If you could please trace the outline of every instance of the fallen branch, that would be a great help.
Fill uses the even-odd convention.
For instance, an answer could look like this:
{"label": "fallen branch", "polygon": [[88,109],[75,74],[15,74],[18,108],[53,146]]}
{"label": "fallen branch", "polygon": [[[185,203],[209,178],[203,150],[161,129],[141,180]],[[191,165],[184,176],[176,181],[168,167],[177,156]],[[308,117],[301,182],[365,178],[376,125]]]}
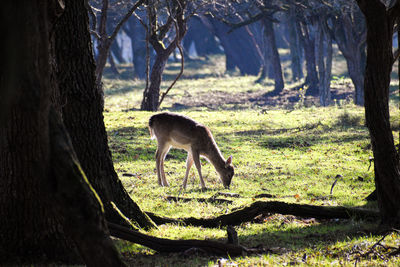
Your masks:
{"label": "fallen branch", "polygon": [[261,214],[272,213],[276,213],[288,215],[293,215],[306,218],[329,219],[349,219],[353,217],[361,219],[368,219],[366,218],[378,219],[379,215],[378,211],[355,208],[318,206],[312,205],[288,203],[276,201],[262,202],[264,201],[257,201],[246,207],[237,210],[231,213],[207,219],[203,218],[197,218],[191,217],[179,219],[175,219],[159,216],[149,212],[146,214],[157,224],[174,223],[186,225],[200,226],[204,227],[213,228],[230,225],[238,225],[244,222],[249,222],[255,217]]}
{"label": "fallen branch", "polygon": [[170,253],[185,252],[195,248],[201,251],[204,251],[210,254],[217,255],[223,255],[236,256],[244,254],[246,252],[254,252],[254,249],[248,249],[240,245],[228,244],[223,243],[214,241],[202,240],[172,240],[163,238],[159,238],[151,236],[135,231],[129,229],[113,223],[108,222],[109,229],[112,236],[136,243],[145,246],[158,252],[165,253]]}
{"label": "fallen branch", "polygon": [[165,199],[169,201],[173,201],[177,202],[179,201],[186,202],[195,201],[200,202],[219,203],[224,203],[231,204],[234,202],[230,200],[217,198],[213,196],[209,198],[188,198],[172,196],[166,196]]}

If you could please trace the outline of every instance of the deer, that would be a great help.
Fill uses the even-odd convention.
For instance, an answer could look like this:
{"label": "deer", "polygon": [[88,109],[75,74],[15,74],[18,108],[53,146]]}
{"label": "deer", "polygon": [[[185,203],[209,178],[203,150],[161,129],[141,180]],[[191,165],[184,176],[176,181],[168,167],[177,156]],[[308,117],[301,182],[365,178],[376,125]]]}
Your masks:
{"label": "deer", "polygon": [[187,150],[186,171],[182,186],[184,190],[186,189],[187,181],[191,167],[194,163],[197,169],[200,180],[201,189],[206,191],[206,187],[201,170],[200,156],[206,158],[214,167],[217,172],[224,187],[229,189],[234,172],[234,168],[232,164],[232,155],[225,160],[220,151],[214,139],[210,130],[205,126],[186,116],[169,112],[163,112],[151,116],[149,120],[149,128],[151,139],[157,139],[157,148],[155,156],[156,160],[156,169],[159,186],[169,186],[165,176],[164,165],[165,158],[171,147]]}

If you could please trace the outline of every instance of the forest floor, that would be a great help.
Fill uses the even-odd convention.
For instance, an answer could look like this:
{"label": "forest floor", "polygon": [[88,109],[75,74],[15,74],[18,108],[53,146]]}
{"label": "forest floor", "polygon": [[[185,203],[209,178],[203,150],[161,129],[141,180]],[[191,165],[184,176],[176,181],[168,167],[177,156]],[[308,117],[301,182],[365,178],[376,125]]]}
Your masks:
{"label": "forest floor", "polygon": [[[154,156],[157,142],[150,140],[147,128],[148,119],[154,113],[138,111],[145,82],[131,79],[131,66],[119,66],[121,73],[119,78],[107,72],[104,79],[105,93],[105,120],[115,167],[126,189],[143,210],[167,217],[178,218],[192,217],[209,218],[228,213],[259,200],[267,201],[273,200],[291,203],[332,206],[360,207],[377,210],[376,203],[364,201],[365,197],[374,190],[373,167],[369,161],[372,154],[368,131],[365,126],[364,109],[351,104],[353,87],[344,70],[343,61],[334,61],[332,89],[336,98],[329,107],[319,107],[317,98],[305,96],[298,83],[288,84],[282,96],[266,97],[273,88],[272,82],[268,80],[258,84],[254,76],[240,76],[236,73],[224,73],[224,59],[216,55],[208,60],[188,62],[183,76],[166,98],[161,109],[185,114],[206,125],[210,128],[220,149],[225,157],[232,155],[235,168],[235,175],[230,189],[224,189],[213,166],[206,161],[202,161],[202,170],[208,190],[203,193],[200,189],[198,176],[193,166],[189,179],[187,191],[181,190],[185,168],[186,152],[172,149],[166,159],[165,168],[170,187],[160,187],[157,183]],[[284,266],[288,265],[379,266],[398,266],[400,262],[399,254],[394,253],[400,248],[400,233],[396,230],[385,236],[377,221],[302,218],[290,215],[264,214],[251,221],[235,227],[240,244],[247,247],[263,246],[269,253],[233,257],[220,257],[199,252],[166,254],[157,253],[143,246],[116,240],[117,245],[130,266]],[[209,228],[167,224],[146,233],[154,236],[173,239],[199,239],[226,242],[226,228]],[[394,81],[392,88],[391,121],[396,144],[399,143],[400,120],[398,87]],[[176,196],[188,198],[209,198],[220,192],[236,193],[238,197],[226,197],[231,203],[168,201],[167,196]],[[179,69],[179,63],[170,63],[165,73],[162,91],[169,85]],[[270,198],[255,198],[261,194],[269,194]],[[331,191],[332,186],[339,173],[341,177]],[[284,68],[286,80],[291,76]]]}

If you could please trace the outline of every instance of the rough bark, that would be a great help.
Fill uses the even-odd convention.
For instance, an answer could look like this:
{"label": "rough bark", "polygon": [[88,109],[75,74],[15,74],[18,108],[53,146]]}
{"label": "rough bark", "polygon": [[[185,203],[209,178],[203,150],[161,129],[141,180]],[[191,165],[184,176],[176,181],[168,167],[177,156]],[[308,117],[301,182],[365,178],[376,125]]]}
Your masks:
{"label": "rough bark", "polygon": [[[0,134],[0,262],[11,264],[24,264],[56,262],[70,263],[82,261],[78,255],[78,249],[88,266],[109,264],[122,265],[117,252],[109,237],[103,215],[99,205],[87,183],[83,183],[83,178],[77,161],[64,160],[67,155],[71,155],[73,148],[64,142],[65,132],[56,126],[50,115],[56,112],[50,108],[56,82],[52,74],[53,68],[49,63],[55,60],[50,46],[53,27],[64,7],[57,2],[47,1],[30,1],[21,3],[13,1],[2,3],[2,9],[9,16],[1,17],[1,25],[6,25],[10,34],[9,46],[2,47],[0,54],[4,55],[14,49],[19,53],[13,53],[13,57],[6,57],[5,66],[18,65],[18,69],[6,68],[1,72],[0,97],[3,97],[3,86],[9,86],[16,91],[13,99],[8,98],[11,109],[1,123]],[[71,165],[75,165],[75,172],[70,169]],[[86,233],[87,228],[92,230]]]}
{"label": "rough bark", "polygon": [[[47,116],[50,105],[50,69],[48,65],[49,58],[48,51],[49,27],[47,13],[47,2],[31,1],[23,5],[9,1],[2,4],[1,24],[9,27],[8,46],[2,47],[0,53],[6,61],[0,78],[1,84],[1,98],[5,97],[5,85],[14,91],[13,99],[8,98],[9,104],[9,109],[0,126],[0,262],[29,262],[59,259],[65,261],[77,261],[77,254],[70,239],[67,240],[61,230],[61,222],[56,216],[54,209],[45,209],[48,200],[44,197],[48,194],[44,187],[46,177],[50,168],[50,150],[48,142],[49,127],[47,121]],[[6,56],[8,51],[19,51],[10,57]],[[9,72],[7,67],[17,64],[18,68],[11,68]]]}
{"label": "rough bark", "polygon": [[[58,69],[56,76],[59,81],[59,90],[65,100],[62,110],[64,122],[70,134],[72,142],[83,169],[92,185],[96,190],[103,202],[107,221],[124,224],[125,220],[120,217],[111,204],[112,201],[123,214],[133,221],[137,222],[141,227],[148,228],[154,226],[150,219],[142,212],[138,206],[130,197],[124,188],[115,171],[113,165],[111,153],[109,149],[103,114],[102,92],[96,83],[95,68],[91,47],[90,36],[87,30],[88,24],[88,17],[83,1],[67,1],[68,7],[58,23],[55,38],[55,51],[57,51],[57,61]],[[73,36],[66,34],[73,31]]]}
{"label": "rough bark", "polygon": [[51,158],[52,174],[55,177],[48,181],[50,185],[52,201],[57,202],[58,213],[62,215],[64,230],[67,235],[74,240],[80,254],[87,266],[125,266],[120,257],[119,253],[110,238],[101,201],[87,179],[74,152],[73,147],[66,130],[62,123],[60,115],[56,113],[55,109],[51,109],[49,115]]}
{"label": "rough bark", "polygon": [[400,207],[399,203],[400,195],[400,161],[395,146],[389,120],[389,94],[390,76],[394,60],[392,50],[392,46],[393,30],[395,21],[400,15],[400,5],[398,0],[393,8],[388,9],[378,0],[369,1],[357,0],[358,3],[365,16],[367,25],[367,58],[364,85],[365,101],[365,113],[367,126],[370,133],[374,159],[375,182],[378,202],[381,218],[383,223],[399,227],[400,223]]}
{"label": "rough bark", "polygon": [[257,201],[246,207],[237,210],[231,213],[212,218],[194,218],[194,217],[175,219],[158,216],[152,213],[147,213],[157,224],[172,223],[176,223],[213,228],[230,225],[238,225],[244,222],[252,221],[258,215],[270,213],[276,213],[292,215],[309,218],[328,219],[349,219],[353,217],[363,219],[371,218],[375,219],[379,216],[378,212],[369,210],[354,208],[338,207],[316,206],[312,205],[288,203],[276,201],[262,202],[264,201]]}

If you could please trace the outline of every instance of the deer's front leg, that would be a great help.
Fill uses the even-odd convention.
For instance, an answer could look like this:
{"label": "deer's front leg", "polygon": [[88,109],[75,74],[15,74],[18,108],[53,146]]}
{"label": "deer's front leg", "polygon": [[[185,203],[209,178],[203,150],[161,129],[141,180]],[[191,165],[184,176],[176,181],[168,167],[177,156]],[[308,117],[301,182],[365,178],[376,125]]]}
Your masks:
{"label": "deer's front leg", "polygon": [[192,151],[192,154],[195,165],[198,171],[199,176],[202,190],[205,190],[206,188],[202,175],[201,170],[200,156],[198,152],[196,151]]}
{"label": "deer's front leg", "polygon": [[191,168],[193,164],[193,158],[191,152],[188,152],[186,163],[186,168],[187,166],[186,172],[183,183],[183,189],[186,189],[187,181],[189,174]]}

